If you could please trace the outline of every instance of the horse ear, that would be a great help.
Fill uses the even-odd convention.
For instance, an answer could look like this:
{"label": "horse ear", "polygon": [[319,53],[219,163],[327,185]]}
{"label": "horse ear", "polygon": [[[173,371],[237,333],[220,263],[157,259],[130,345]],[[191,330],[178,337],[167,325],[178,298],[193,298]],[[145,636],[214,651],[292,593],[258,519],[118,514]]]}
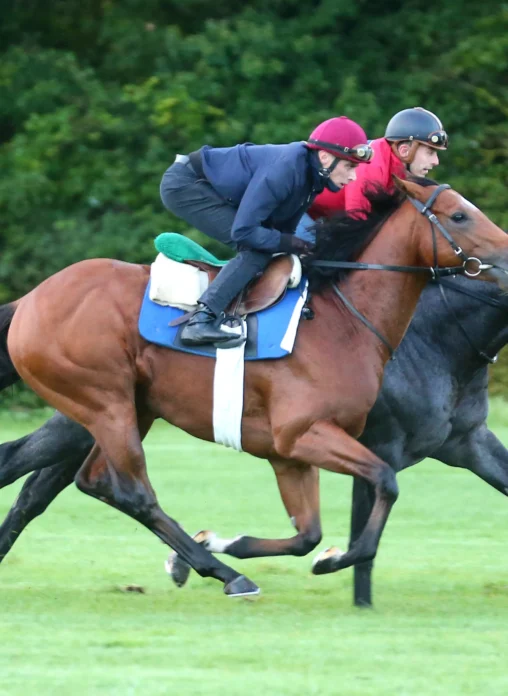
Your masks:
{"label": "horse ear", "polygon": [[394,174],[392,174],[392,178],[395,188],[399,190],[406,195],[420,200],[421,195],[420,191],[421,187],[414,182],[406,180],[400,178]]}

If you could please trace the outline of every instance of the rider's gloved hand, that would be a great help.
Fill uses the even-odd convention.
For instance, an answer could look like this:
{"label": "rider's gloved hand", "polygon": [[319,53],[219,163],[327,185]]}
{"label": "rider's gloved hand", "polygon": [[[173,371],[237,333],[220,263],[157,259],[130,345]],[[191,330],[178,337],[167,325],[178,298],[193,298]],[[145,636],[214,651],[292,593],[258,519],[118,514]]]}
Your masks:
{"label": "rider's gloved hand", "polygon": [[278,251],[289,254],[303,255],[311,253],[314,247],[311,243],[305,241],[294,235],[286,233],[281,233],[281,237]]}

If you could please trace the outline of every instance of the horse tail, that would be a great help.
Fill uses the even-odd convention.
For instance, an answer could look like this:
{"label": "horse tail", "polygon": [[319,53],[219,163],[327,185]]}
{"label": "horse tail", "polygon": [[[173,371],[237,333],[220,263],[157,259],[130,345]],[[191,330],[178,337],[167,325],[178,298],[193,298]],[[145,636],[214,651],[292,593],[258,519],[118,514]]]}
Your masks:
{"label": "horse tail", "polygon": [[17,302],[13,302],[5,305],[0,305],[0,391],[12,385],[21,379],[14,366],[10,357],[7,346],[7,339],[9,328],[17,307]]}

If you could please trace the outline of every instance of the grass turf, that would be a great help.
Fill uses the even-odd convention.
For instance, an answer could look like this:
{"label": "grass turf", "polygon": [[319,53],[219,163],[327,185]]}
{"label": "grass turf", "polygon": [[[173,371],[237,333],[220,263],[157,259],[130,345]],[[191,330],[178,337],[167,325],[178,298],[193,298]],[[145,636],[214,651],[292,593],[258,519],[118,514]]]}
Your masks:
{"label": "grass turf", "polygon": [[[227,599],[219,583],[192,575],[187,588],[174,588],[162,569],[167,550],[152,534],[130,519],[69,487],[43,516],[33,522],[0,568],[2,607],[0,618],[0,692],[1,696],[101,694],[119,696],[249,694],[292,696],[304,694],[345,694],[349,696],[507,695],[506,653],[508,634],[508,501],[471,474],[428,461],[400,475],[401,496],[389,521],[376,563],[373,610],[354,609],[351,603],[352,570],[316,578],[309,573],[312,557],[226,561],[261,585],[263,596],[257,601]],[[164,424],[156,424],[146,443],[150,475],[163,507],[191,533],[207,527],[225,536],[246,533],[262,536],[288,536],[291,532],[268,463],[197,441]],[[346,546],[350,503],[351,479],[324,474],[321,482],[324,537],[320,549],[335,544]],[[0,415],[0,438],[5,441],[31,431],[43,420]],[[508,407],[498,400],[492,405],[491,426],[508,445]],[[0,515],[5,515],[20,485],[16,484],[0,492]],[[145,594],[122,591],[129,583],[143,586]]]}

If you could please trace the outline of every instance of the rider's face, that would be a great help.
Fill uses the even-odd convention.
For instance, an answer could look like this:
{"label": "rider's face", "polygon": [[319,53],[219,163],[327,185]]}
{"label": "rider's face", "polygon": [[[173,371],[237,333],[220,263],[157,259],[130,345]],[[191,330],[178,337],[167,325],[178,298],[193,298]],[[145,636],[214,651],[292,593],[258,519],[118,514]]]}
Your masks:
{"label": "rider's face", "polygon": [[[330,178],[333,183],[340,188],[356,179],[356,169],[358,164],[348,160],[340,159],[330,175]],[[321,163],[324,167],[330,167],[334,159],[335,156],[325,151],[319,151],[319,155]]]}
{"label": "rider's face", "polygon": [[351,182],[356,180],[356,170],[359,164],[346,160],[340,160],[331,175],[331,179],[333,183],[341,188]]}
{"label": "rider's face", "polygon": [[439,159],[437,150],[428,146],[423,144],[419,144],[412,162],[409,166],[409,170],[414,176],[425,177],[430,170],[439,165]]}

